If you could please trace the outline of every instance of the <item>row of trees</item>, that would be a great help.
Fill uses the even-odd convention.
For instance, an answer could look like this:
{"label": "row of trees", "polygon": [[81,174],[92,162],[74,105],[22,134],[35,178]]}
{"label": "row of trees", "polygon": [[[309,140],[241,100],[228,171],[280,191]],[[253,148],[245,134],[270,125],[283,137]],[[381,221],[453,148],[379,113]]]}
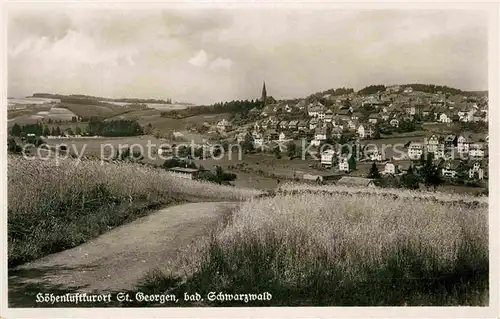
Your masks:
{"label": "row of trees", "polygon": [[143,135],[144,131],[140,124],[135,120],[120,120],[106,121],[97,120],[89,122],[88,126],[87,131],[90,135],[107,136],[113,137],[114,136],[134,136]]}
{"label": "row of trees", "polygon": [[185,109],[162,112],[161,116],[165,117],[176,118],[181,118],[203,114],[209,114],[232,113],[237,113],[244,117],[248,116],[248,112],[253,108],[262,109],[264,105],[262,101],[256,100],[235,100],[233,101],[225,102],[221,102],[210,105],[193,106]]}
{"label": "row of trees", "polygon": [[46,125],[42,125],[41,123],[33,124],[20,125],[15,123],[11,129],[10,133],[12,136],[19,137],[25,136],[29,134],[33,134],[36,136],[60,136],[64,133],[71,135],[82,135],[82,129],[76,126],[74,131],[70,128],[62,130],[59,126],[54,126],[51,128]]}
{"label": "row of trees", "polygon": [[419,189],[420,182],[425,185],[427,189],[433,188],[435,190],[440,185],[444,183],[444,179],[441,177],[439,166],[433,163],[433,154],[429,153],[425,159],[422,155],[420,162],[420,167],[416,168],[411,165],[405,173],[399,177],[391,176],[385,177],[381,175],[375,162],[374,161],[367,176],[369,178],[374,179],[377,186],[386,187],[394,187],[412,189]]}

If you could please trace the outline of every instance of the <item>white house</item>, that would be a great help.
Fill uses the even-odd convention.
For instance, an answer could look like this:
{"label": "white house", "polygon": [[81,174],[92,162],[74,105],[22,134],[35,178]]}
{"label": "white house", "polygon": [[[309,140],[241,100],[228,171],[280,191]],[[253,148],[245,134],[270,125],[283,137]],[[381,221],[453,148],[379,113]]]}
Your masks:
{"label": "white house", "polygon": [[310,130],[314,130],[317,126],[318,124],[318,120],[315,118],[314,118],[310,120],[309,123],[309,128]]}
{"label": "white house", "polygon": [[384,168],[383,174],[395,174],[399,173],[399,171],[394,163],[387,163]]}
{"label": "white house", "polygon": [[326,132],[325,130],[318,130],[315,135],[315,139],[319,141],[323,141],[327,139]]}
{"label": "white house", "polygon": [[452,165],[449,161],[448,164],[447,162],[443,168],[442,167],[442,172],[441,172],[444,177],[455,177],[457,173],[455,169],[451,167],[453,166]]}
{"label": "white house", "polygon": [[435,135],[433,135],[428,139],[426,141],[427,152],[431,152],[434,153],[437,151],[439,143],[439,138]]}
{"label": "white house", "polygon": [[393,119],[389,122],[391,126],[395,127],[399,127],[399,120],[397,119]]}
{"label": "white house", "polygon": [[481,145],[479,144],[472,144],[469,146],[468,153],[469,157],[479,158],[483,158],[485,154],[483,149]]}
{"label": "white house", "polygon": [[439,116],[439,120],[438,121],[442,123],[451,123],[452,121],[450,117],[445,113],[441,113]]}
{"label": "white house", "polygon": [[411,87],[405,87],[403,91],[405,93],[411,93],[413,92],[413,88]]}
{"label": "white house", "polygon": [[367,154],[371,162],[372,161],[382,161],[382,155],[378,150],[376,147],[375,149],[368,154]]}
{"label": "white house", "polygon": [[464,136],[459,136],[457,139],[457,151],[460,153],[468,153],[469,151],[469,143]]}
{"label": "white house", "polygon": [[335,151],[331,149],[327,150],[322,153],[321,154],[321,164],[324,166],[330,167],[333,166],[334,161],[335,157]]}
{"label": "white house", "polygon": [[255,148],[262,147],[264,145],[264,141],[263,136],[259,134],[260,135],[254,136],[253,140],[253,144]]}
{"label": "white house", "polygon": [[365,138],[366,134],[365,136],[365,128],[362,124],[360,125],[359,126],[357,130],[357,133],[360,138]]}
{"label": "white house", "polygon": [[217,123],[217,130],[222,131],[224,131],[229,128],[230,124],[226,119],[223,119]]}
{"label": "white house", "polygon": [[408,148],[408,157],[413,160],[417,160],[420,159],[420,158],[423,153],[423,145],[419,143],[411,142]]}
{"label": "white house", "polygon": [[485,179],[484,178],[484,171],[479,162],[477,162],[473,164],[472,168],[469,169],[469,178],[471,179],[475,178],[476,175],[479,180]]}
{"label": "white house", "polygon": [[344,172],[349,172],[349,165],[347,156],[340,157],[338,166],[339,167],[339,171]]}

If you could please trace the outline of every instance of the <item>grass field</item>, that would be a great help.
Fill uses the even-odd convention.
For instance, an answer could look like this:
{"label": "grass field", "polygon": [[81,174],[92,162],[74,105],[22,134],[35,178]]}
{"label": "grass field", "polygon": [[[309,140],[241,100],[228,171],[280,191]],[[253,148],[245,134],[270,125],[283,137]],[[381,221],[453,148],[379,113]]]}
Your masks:
{"label": "grass field", "polygon": [[202,305],[221,306],[403,306],[488,305],[488,205],[473,207],[466,203],[455,203],[438,200],[424,200],[420,197],[402,196],[391,198],[376,193],[353,196],[342,194],[312,194],[306,191],[294,194],[278,195],[272,198],[250,200],[234,213],[229,225],[204,246],[186,252],[185,275],[168,274],[157,271],[145,278],[144,284],[136,289],[146,293],[198,291],[202,296],[210,291],[220,291],[228,293],[260,293],[266,291],[272,294],[272,301],[219,303],[205,301]]}
{"label": "grass field", "polygon": [[105,118],[111,117],[120,114],[131,111],[130,110],[119,106],[105,106],[93,105],[77,104],[63,103],[57,107],[67,108],[68,109],[77,115],[81,117],[87,118],[93,116]]}
{"label": "grass field", "polygon": [[62,160],[58,166],[54,160],[26,160],[19,156],[8,156],[8,265],[17,265],[49,254],[76,246],[114,227],[130,221],[146,214],[152,209],[171,204],[194,200],[241,200],[261,193],[257,190],[220,186],[174,177],[164,170],[138,164],[126,163],[105,163],[101,165],[99,161],[86,160],[79,162],[75,160]]}

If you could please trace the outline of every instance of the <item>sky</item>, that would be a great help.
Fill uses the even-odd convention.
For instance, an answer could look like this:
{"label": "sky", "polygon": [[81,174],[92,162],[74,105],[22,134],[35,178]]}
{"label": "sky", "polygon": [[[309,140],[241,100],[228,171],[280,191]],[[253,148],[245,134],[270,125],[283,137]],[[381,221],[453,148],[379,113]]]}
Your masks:
{"label": "sky", "polygon": [[170,98],[176,101],[205,104],[236,99],[253,99],[259,97],[265,79],[268,94],[278,99],[301,97],[331,88],[351,87],[357,90],[369,85],[419,83],[453,86],[465,90],[484,90],[488,88],[488,20],[485,11],[456,10],[372,10],[321,8],[239,8],[169,9],[75,8],[66,7],[61,9],[33,8],[12,8],[8,15],[8,96],[26,96],[38,92],[69,94],[84,94],[109,97]]}

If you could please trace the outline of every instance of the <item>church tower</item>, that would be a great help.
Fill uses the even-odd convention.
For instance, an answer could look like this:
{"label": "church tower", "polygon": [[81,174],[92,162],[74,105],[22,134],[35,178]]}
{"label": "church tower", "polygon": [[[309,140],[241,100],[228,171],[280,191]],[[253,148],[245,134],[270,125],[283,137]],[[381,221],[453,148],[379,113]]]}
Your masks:
{"label": "church tower", "polygon": [[263,83],[262,93],[261,100],[263,102],[263,106],[267,105],[266,104],[267,97],[267,93],[266,89],[265,80]]}

